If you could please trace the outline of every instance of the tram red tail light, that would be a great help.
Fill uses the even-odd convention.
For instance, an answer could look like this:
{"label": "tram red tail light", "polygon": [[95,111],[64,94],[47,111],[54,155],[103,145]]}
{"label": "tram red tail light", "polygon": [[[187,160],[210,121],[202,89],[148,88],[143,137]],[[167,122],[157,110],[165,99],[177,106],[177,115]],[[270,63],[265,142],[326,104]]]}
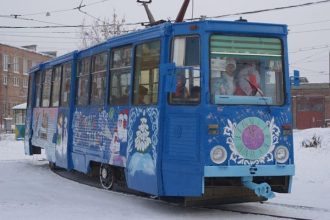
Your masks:
{"label": "tram red tail light", "polygon": [[283,135],[291,135],[292,133],[292,128],[291,124],[284,124],[282,125]]}

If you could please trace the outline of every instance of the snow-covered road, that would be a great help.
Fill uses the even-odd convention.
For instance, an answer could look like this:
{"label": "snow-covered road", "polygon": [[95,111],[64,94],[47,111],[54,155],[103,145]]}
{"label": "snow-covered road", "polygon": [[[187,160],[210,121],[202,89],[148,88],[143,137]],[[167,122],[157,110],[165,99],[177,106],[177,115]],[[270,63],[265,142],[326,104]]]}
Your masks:
{"label": "snow-covered road", "polygon": [[[23,142],[17,142],[11,136],[0,139],[0,219],[92,219],[214,219],[276,219],[270,217],[210,209],[194,208],[186,208],[167,203],[100,189],[70,181],[59,176],[49,170],[47,161],[43,160],[41,156],[24,156]],[[295,131],[296,165],[296,175],[294,179],[292,194],[276,194],[276,198],[265,204],[251,203],[221,206],[222,209],[237,209],[258,212],[266,212],[282,215],[298,216],[313,219],[330,219],[330,168],[329,164],[330,152],[330,129],[310,129],[302,131]],[[316,134],[320,136],[322,141],[322,148],[308,149],[300,147],[302,140],[310,137]]]}

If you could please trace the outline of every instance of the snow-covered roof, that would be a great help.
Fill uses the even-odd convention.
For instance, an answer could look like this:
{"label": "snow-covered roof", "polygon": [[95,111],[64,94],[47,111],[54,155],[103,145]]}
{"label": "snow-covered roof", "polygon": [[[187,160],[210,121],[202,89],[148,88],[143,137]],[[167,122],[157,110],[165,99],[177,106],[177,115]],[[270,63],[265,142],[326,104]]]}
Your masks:
{"label": "snow-covered roof", "polygon": [[43,53],[32,50],[22,47],[10,45],[2,43],[0,43],[0,45],[3,45],[9,47],[18,49],[28,51],[26,52],[30,52],[45,56],[52,58],[54,57],[48,54]]}
{"label": "snow-covered roof", "polygon": [[11,108],[14,110],[26,109],[27,107],[27,103],[24,103],[17,105]]}

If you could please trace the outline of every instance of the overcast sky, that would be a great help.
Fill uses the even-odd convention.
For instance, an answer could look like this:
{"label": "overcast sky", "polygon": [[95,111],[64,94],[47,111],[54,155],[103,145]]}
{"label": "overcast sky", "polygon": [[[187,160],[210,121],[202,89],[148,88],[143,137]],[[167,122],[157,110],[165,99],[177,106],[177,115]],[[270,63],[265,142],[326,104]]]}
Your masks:
{"label": "overcast sky", "polygon": [[[289,51],[290,73],[295,69],[300,70],[302,76],[307,76],[311,82],[329,82],[329,61],[330,39],[330,1],[325,3],[309,6],[261,13],[248,15],[244,15],[243,18],[256,22],[288,24],[289,28]],[[84,18],[87,24],[93,23],[93,18],[82,13],[77,10],[72,10],[57,12],[58,10],[71,9],[79,6],[82,0],[1,0],[0,15],[0,26],[34,26],[59,25],[81,25]],[[79,48],[81,40],[79,38],[80,28],[34,29],[8,29],[0,28],[0,43],[18,46],[33,44],[38,44],[38,51],[44,51],[55,50],[60,55]],[[222,0],[194,0],[194,11],[191,3],[185,18],[191,18],[193,10],[193,17],[198,17],[202,15],[213,16],[293,5],[311,2],[319,2],[320,0],[234,0],[228,1]],[[133,23],[148,20],[143,7],[134,0],[83,0],[83,4],[89,5],[81,9],[91,15],[102,19],[111,17],[114,9],[121,17],[125,17],[127,23]],[[156,20],[163,19],[175,19],[183,0],[153,0],[152,4],[149,6]],[[18,16],[27,20],[21,20],[5,17],[12,14],[25,16]],[[231,17],[220,18],[223,20],[236,20],[240,16],[229,16]],[[46,16],[46,12],[50,12],[50,16]],[[43,21],[38,22],[34,20]]]}

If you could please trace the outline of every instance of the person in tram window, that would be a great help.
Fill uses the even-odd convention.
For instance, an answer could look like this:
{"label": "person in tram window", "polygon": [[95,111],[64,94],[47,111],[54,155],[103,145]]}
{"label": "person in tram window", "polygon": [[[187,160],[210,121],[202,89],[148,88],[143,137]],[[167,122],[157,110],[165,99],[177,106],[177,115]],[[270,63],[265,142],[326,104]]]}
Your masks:
{"label": "person in tram window", "polygon": [[245,96],[250,96],[261,95],[262,97],[263,93],[260,87],[260,76],[259,72],[256,67],[256,63],[252,61],[249,61],[245,63],[243,68],[242,68],[238,74],[237,81],[237,85],[235,93],[236,95]]}
{"label": "person in tram window", "polygon": [[174,94],[173,95],[174,98],[186,98],[190,95],[189,94],[187,87],[185,86],[186,82],[185,74],[181,73],[177,75],[176,86],[176,90]]}
{"label": "person in tram window", "polygon": [[200,88],[199,86],[195,86],[191,89],[191,93],[190,98],[194,99],[195,100],[200,100]]}
{"label": "person in tram window", "polygon": [[219,90],[220,95],[234,95],[235,89],[236,91],[235,74],[236,66],[236,62],[234,59],[230,58],[226,60],[225,72],[222,72],[220,79],[220,86]]}
{"label": "person in tram window", "polygon": [[138,103],[139,104],[146,104],[145,100],[144,100],[146,95],[148,94],[148,89],[145,87],[141,85],[139,87]]}

